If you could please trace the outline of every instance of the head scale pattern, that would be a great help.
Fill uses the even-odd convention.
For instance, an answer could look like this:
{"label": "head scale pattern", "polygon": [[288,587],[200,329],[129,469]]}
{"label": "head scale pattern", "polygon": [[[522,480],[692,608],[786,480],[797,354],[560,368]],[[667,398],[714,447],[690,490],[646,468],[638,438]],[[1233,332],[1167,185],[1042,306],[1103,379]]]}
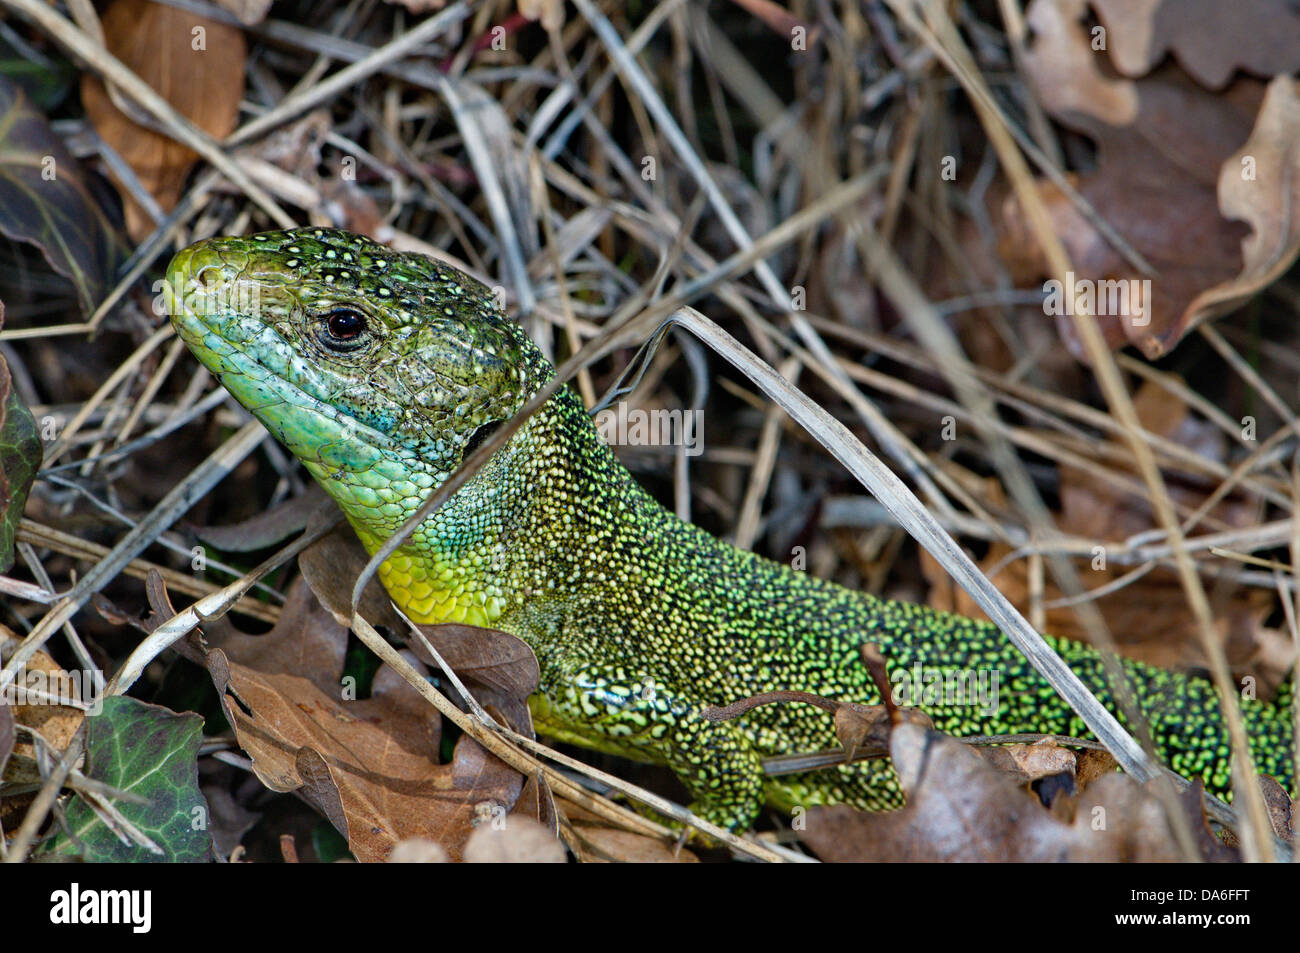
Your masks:
{"label": "head scale pattern", "polygon": [[[223,322],[221,333],[229,339],[248,343],[242,350],[307,394],[375,430],[440,468],[453,466],[478,428],[510,417],[527,398],[553,376],[553,368],[519,326],[501,311],[491,290],[470,276],[422,255],[394,251],[361,236],[334,229],[308,228],[208,240],[178,255],[171,269],[185,272],[186,306]],[[345,340],[332,332],[341,326],[349,332]],[[240,306],[251,294],[256,307]]]}

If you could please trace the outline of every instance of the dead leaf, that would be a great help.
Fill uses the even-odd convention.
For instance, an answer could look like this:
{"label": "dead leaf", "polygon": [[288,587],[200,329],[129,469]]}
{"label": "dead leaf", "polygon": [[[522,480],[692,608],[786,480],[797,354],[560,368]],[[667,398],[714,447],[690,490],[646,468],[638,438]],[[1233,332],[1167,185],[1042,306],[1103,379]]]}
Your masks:
{"label": "dead leaf", "polygon": [[[53,703],[46,696],[70,700],[81,699],[82,692],[77,680],[46,653],[38,650],[24,665],[11,687],[15,704],[4,706],[14,725],[21,725],[38,732],[56,754],[65,751],[82,724],[85,713],[75,706]],[[2,779],[13,782],[38,782],[42,779],[37,765],[35,743],[11,736],[11,750]],[[22,642],[9,628],[0,625],[0,664],[6,663]]]}
{"label": "dead leaf", "polygon": [[559,837],[559,819],[554,797],[550,787],[543,775],[537,774],[528,778],[512,812],[537,822],[554,836]]}
{"label": "dead leaf", "polygon": [[[81,312],[87,316],[93,313],[113,285],[121,263],[130,255],[123,238],[95,198],[95,183],[18,83],[0,76],[0,232],[17,243],[30,243],[37,249],[53,271],[70,282]],[[35,298],[41,294],[37,287],[26,288],[13,261],[6,261],[12,293],[26,292]]]}
{"label": "dead leaf", "polygon": [[1079,791],[1085,789],[1092,783],[1098,779],[1114,772],[1118,767],[1118,763],[1109,751],[1094,749],[1084,749],[1076,754],[1076,780]]}
{"label": "dead leaf", "polygon": [[1270,82],[1248,141],[1223,163],[1218,183],[1219,206],[1223,217],[1247,222],[1252,231],[1241,243],[1242,270],[1237,276],[1200,294],[1189,307],[1189,325],[1231,311],[1286,272],[1300,253],[1300,146],[1300,97],[1295,80],[1283,75]]}
{"label": "dead leaf", "polygon": [[[368,561],[368,555],[350,527],[344,522],[298,555],[299,567],[312,591],[340,625],[348,625],[351,618],[352,589]],[[394,610],[388,595],[377,578],[372,578],[363,593],[358,609],[362,617],[373,625],[387,627],[390,632],[405,638],[407,625]]]}
{"label": "dead leaf", "polygon": [[[246,47],[242,30],[177,8],[144,0],[114,0],[102,17],[106,48],[182,114],[216,140],[224,139],[236,127],[244,86]],[[193,150],[158,131],[141,125],[114,105],[101,79],[87,72],[82,84],[82,97],[86,114],[100,136],[124,159],[164,212],[170,212],[179,201],[188,173],[199,158]],[[132,199],[129,189],[120,186],[129,234],[139,242],[154,230],[153,219]]]}
{"label": "dead leaf", "polygon": [[835,734],[850,761],[859,749],[870,750],[887,747],[890,725],[889,713],[884,706],[869,706],[851,703],[842,703],[836,709],[834,715]]}
{"label": "dead leaf", "polygon": [[465,735],[456,744],[451,765],[439,764],[440,721],[436,712],[394,671],[384,666],[375,676],[370,699],[356,700],[340,684],[347,632],[314,597],[304,581],[294,585],[276,628],[265,636],[227,635],[209,654],[209,668],[241,747],[250,755],[255,773],[272,791],[296,791],[325,815],[346,838],[359,861],[384,860],[399,841],[416,835],[437,841],[453,858],[459,858],[477,818],[502,816],[515,804],[524,779]]}
{"label": "dead leaf", "polygon": [[371,193],[359,185],[354,175],[349,175],[343,164],[348,157],[334,161],[334,176],[321,180],[320,187],[322,198],[327,208],[347,230],[367,236],[383,244],[392,236],[392,227],[385,222],[383,212]]}
{"label": "dead leaf", "polygon": [[1136,85],[1107,75],[1102,68],[1103,59],[1095,54],[1088,35],[1079,29],[1087,7],[1087,0],[1035,0],[1026,10],[1026,20],[1034,35],[1028,69],[1037,97],[1043,106],[1054,115],[1080,114],[1115,127],[1131,125],[1137,119],[1139,106]]}
{"label": "dead leaf", "polygon": [[1285,841],[1290,841],[1295,837],[1294,822],[1294,802],[1279,782],[1270,776],[1260,776],[1260,784],[1273,832],[1276,836]]}
{"label": "dead leaf", "polygon": [[1073,750],[1059,746],[1049,738],[1032,744],[1017,744],[975,749],[987,762],[1010,776],[1020,784],[1025,784],[1045,778],[1063,775],[1073,779],[1076,773],[1076,755]]}
{"label": "dead leaf", "polygon": [[[531,648],[517,637],[497,630],[454,623],[435,625],[420,625],[419,629],[482,705],[499,708],[511,726],[531,737],[533,732],[527,698],[537,690],[540,675],[537,660]],[[426,664],[435,664],[416,638],[409,639],[410,650]]]}
{"label": "dead leaf", "polygon": [[[1075,300],[1088,301],[1108,342],[1115,348],[1131,342],[1153,359],[1169,352],[1195,324],[1236,307],[1290,266],[1300,249],[1300,236],[1293,235],[1292,154],[1288,147],[1300,134],[1300,112],[1292,107],[1289,80],[1275,79],[1266,113],[1264,83],[1240,76],[1219,91],[1209,91],[1176,65],[1162,65],[1139,79],[1116,70],[1116,57],[1131,71],[1166,42],[1217,79],[1228,59],[1212,62],[1201,48],[1192,49],[1182,14],[1156,15],[1149,2],[1125,13],[1125,23],[1140,21],[1140,39],[1117,27],[1096,35],[1084,23],[1088,0],[1034,0],[1025,13],[1035,39],[1024,60],[1036,96],[1054,118],[1096,142],[1096,168],[1070,177],[1078,192],[1155,268],[1155,275],[1143,275],[1115,249],[1054,183],[1041,182],[1038,190],[1074,268],[1074,275],[1044,301],[1073,353],[1084,358],[1070,316]],[[1008,197],[1001,208],[999,251],[1019,283],[1047,277],[1045,262],[1017,200]],[[1196,28],[1205,36],[1216,36],[1206,21],[1221,23],[1239,17],[1236,8],[1195,6],[1203,12]],[[1255,154],[1254,178],[1242,182],[1242,157]],[[1154,35],[1152,23],[1178,30],[1169,37]],[[1120,8],[1111,4],[1105,12],[1118,18]],[[1106,45],[1119,35],[1119,46]]]}
{"label": "dead leaf", "polygon": [[1238,69],[1266,77],[1293,73],[1300,69],[1300,15],[1288,0],[1237,0],[1227,8],[1217,0],[1090,0],[1105,28],[1111,60],[1118,71],[1129,77],[1145,75],[1170,52],[1196,81],[1212,90],[1222,88]]}
{"label": "dead leaf", "polygon": [[[1160,802],[1152,792],[1116,773],[1097,781],[1079,799],[1072,821],[1061,821],[1012,780],[991,767],[967,747],[947,736],[907,723],[894,730],[890,753],[909,802],[899,811],[871,814],[843,805],[809,808],[803,838],[822,860],[840,862],[896,861],[901,862],[1169,862],[1181,860]],[[1193,789],[1197,810],[1196,825],[1213,841],[1199,808],[1199,790]],[[1236,855],[1216,842],[1212,860]]]}
{"label": "dead leaf", "polygon": [[[210,830],[216,855],[229,858],[240,845],[244,837],[262,817],[262,813],[249,810],[235,799],[225,785],[204,784],[201,790],[209,808],[210,820]],[[200,762],[200,773],[204,772],[204,764]]]}

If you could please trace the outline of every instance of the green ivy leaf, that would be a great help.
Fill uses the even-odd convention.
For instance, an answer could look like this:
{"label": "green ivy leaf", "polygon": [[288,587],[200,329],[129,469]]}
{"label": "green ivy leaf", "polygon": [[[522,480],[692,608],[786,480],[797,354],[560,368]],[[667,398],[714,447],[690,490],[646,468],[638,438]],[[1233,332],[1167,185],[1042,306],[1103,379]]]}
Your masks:
{"label": "green ivy leaf", "polygon": [[44,851],[45,857],[77,857],[89,862],[194,862],[210,860],[212,848],[208,807],[198,785],[197,758],[204,720],[195,714],[180,714],[124,696],[105,698],[102,713],[86,718],[87,776],[148,800],[142,804],[117,799],[115,807],[163,850],[159,855],[133,843],[123,843],[78,794],[71,801],[66,812],[67,832],[60,830]]}
{"label": "green ivy leaf", "polygon": [[[28,495],[43,457],[43,448],[36,423],[30,411],[15,392],[6,362],[0,356],[0,573],[8,571],[14,561],[14,545],[16,529],[24,511]],[[3,306],[0,304],[0,326],[3,326]]]}

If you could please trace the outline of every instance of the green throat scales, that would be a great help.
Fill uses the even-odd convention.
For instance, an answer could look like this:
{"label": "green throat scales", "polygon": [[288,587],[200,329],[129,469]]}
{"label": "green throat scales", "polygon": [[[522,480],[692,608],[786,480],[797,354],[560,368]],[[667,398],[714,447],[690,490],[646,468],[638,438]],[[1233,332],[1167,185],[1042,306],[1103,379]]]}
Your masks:
{"label": "green throat scales", "polygon": [[[1038,732],[1084,735],[1084,725],[992,624],[856,593],[729,546],[670,514],[639,487],[605,444],[575,393],[562,389],[382,566],[381,579],[396,603],[418,622],[457,621],[494,626],[526,640],[539,658],[542,684],[532,706],[542,733],[583,746],[668,765],[692,792],[697,812],[735,830],[750,825],[765,801],[781,807],[841,802],[872,809],[896,807],[903,799],[889,763],[877,760],[772,780],[760,771],[764,757],[835,747],[830,715],[804,704],[767,705],[725,724],[705,721],[700,710],[769,690],[798,689],[838,699],[875,703],[879,697],[858,654],[863,640],[878,642],[893,672],[913,677],[913,697],[941,729],[957,735]],[[341,507],[368,550],[376,550],[497,423],[506,421],[555,372],[537,348],[496,306],[488,289],[455,269],[336,230],[306,229],[203,241],[178,254],[168,269],[173,324],[197,358],[298,457]],[[1125,660],[1132,688],[1169,766],[1221,794],[1229,789],[1229,751],[1217,694],[1208,682]],[[1242,701],[1259,769],[1292,786],[1290,685],[1275,702]],[[1052,646],[1108,706],[1113,707],[1098,654],[1087,646],[1051,639]],[[938,686],[957,683],[967,689],[952,698]]]}

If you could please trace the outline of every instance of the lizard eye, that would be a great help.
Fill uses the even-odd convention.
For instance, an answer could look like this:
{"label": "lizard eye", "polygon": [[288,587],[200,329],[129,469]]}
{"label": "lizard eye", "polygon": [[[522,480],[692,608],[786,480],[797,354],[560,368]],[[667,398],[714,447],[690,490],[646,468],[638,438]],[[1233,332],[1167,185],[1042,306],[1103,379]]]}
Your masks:
{"label": "lizard eye", "polygon": [[347,309],[337,309],[327,313],[324,317],[321,329],[320,338],[324,345],[334,350],[341,351],[352,350],[364,344],[364,334],[367,328],[367,318],[358,311]]}

